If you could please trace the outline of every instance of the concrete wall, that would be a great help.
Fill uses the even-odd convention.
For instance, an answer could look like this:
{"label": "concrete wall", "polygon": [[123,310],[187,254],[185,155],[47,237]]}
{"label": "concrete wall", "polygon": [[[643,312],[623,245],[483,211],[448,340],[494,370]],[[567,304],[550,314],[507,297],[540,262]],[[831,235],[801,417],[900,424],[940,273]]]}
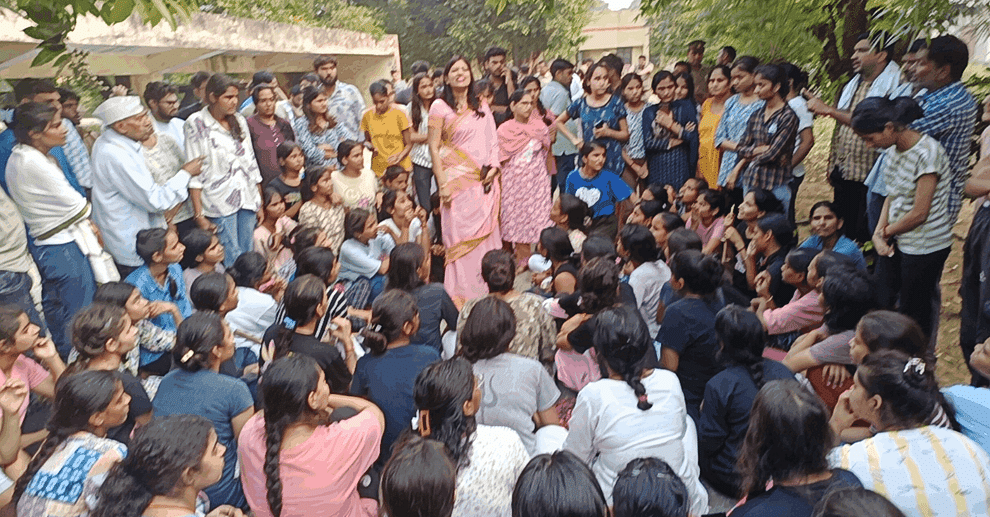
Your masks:
{"label": "concrete wall", "polygon": [[638,19],[639,11],[632,9],[613,11],[605,9],[596,12],[592,20],[582,31],[582,35],[588,39],[578,48],[583,58],[597,59],[609,53],[616,53],[621,49],[631,49],[629,53],[633,64],[640,55],[649,55],[649,29],[646,25],[644,20]]}

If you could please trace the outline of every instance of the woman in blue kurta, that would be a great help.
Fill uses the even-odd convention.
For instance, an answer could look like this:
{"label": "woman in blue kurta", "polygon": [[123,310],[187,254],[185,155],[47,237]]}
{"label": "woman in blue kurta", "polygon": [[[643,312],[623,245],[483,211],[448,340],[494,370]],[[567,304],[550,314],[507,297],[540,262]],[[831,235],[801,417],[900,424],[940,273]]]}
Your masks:
{"label": "woman in blue kurta", "polygon": [[643,137],[649,173],[648,184],[668,184],[677,190],[689,178],[695,176],[697,169],[698,151],[697,113],[693,104],[686,100],[674,100],[676,87],[676,83],[672,74],[666,71],[656,73],[652,81],[653,90],[660,100],[659,104],[646,107],[642,117]]}
{"label": "woman in blue kurta", "polygon": [[[559,134],[567,138],[580,150],[584,142],[596,140],[606,146],[606,161],[604,169],[620,174],[625,169],[625,162],[622,155],[622,145],[630,138],[626,119],[627,113],[621,95],[612,95],[606,65],[597,62],[588,69],[585,83],[586,95],[571,104],[567,111],[558,116],[556,122]],[[582,134],[580,138],[572,133],[565,125],[570,119],[580,119]]]}

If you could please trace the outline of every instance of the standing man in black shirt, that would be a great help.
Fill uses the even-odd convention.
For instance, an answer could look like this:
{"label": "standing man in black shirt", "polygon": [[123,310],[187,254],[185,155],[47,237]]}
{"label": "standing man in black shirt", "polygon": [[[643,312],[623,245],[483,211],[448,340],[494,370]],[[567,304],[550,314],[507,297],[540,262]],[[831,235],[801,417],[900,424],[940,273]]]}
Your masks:
{"label": "standing man in black shirt", "polygon": [[485,78],[489,79],[493,87],[494,96],[491,108],[496,124],[499,125],[511,117],[508,112],[509,98],[515,90],[515,83],[516,79],[513,72],[506,64],[507,51],[500,47],[491,47],[486,51],[484,65],[486,73]]}

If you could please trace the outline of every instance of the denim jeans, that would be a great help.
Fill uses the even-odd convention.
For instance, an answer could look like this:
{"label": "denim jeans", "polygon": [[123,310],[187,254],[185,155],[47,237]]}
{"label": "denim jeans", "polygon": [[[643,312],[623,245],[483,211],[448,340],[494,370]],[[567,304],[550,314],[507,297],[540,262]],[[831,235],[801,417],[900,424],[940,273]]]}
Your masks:
{"label": "denim jeans", "polygon": [[225,248],[224,266],[230,268],[240,255],[253,250],[253,235],[257,221],[255,212],[242,209],[228,216],[208,219],[217,226],[217,234],[220,242]]}
{"label": "denim jeans", "polygon": [[578,154],[565,154],[554,157],[557,171],[557,174],[551,177],[551,197],[553,193],[553,189],[555,186],[559,187],[562,193],[566,184],[566,180],[569,173],[576,169],[577,158]]}
{"label": "denim jeans", "polygon": [[5,271],[0,271],[0,305],[14,305],[22,309],[28,316],[31,322],[39,326],[42,330],[43,335],[47,333],[47,329],[44,321],[37,311],[30,292],[33,283],[29,273]]}
{"label": "denim jeans", "polygon": [[[791,189],[789,184],[785,183],[771,189],[772,194],[780,201],[785,208],[789,207],[791,200]],[[751,189],[747,187],[743,187],[743,195],[748,194]]]}
{"label": "denim jeans", "polygon": [[74,241],[65,244],[42,246],[31,246],[30,249],[42,277],[43,300],[42,305],[53,340],[60,355],[65,359],[72,348],[71,331],[71,322],[76,312],[91,303],[96,289],[96,282],[88,260]]}
{"label": "denim jeans", "polygon": [[873,192],[869,192],[867,196],[867,219],[868,229],[871,236],[875,231],[879,221],[886,198],[885,196],[882,196]]}

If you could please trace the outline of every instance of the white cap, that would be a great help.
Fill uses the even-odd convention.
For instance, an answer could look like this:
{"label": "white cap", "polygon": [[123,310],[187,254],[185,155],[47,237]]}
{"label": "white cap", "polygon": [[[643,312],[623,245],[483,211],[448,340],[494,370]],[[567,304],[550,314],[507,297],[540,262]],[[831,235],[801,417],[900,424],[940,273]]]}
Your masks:
{"label": "white cap", "polygon": [[110,97],[94,110],[93,115],[103,121],[104,125],[110,125],[114,123],[139,114],[143,113],[145,109],[138,96],[118,96],[116,97]]}

